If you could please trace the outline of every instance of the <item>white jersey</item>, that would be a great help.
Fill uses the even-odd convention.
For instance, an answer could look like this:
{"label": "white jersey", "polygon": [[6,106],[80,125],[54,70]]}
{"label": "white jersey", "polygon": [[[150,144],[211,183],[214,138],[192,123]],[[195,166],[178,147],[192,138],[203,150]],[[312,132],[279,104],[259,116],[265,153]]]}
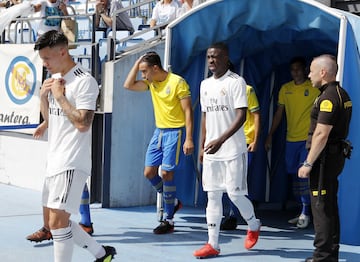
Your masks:
{"label": "white jersey", "polygon": [[[80,170],[90,175],[91,173],[91,128],[85,132],[80,132],[70,121],[50,92],[49,92],[49,122],[48,139],[49,149],[47,163],[47,176],[52,176],[70,169]],[[97,97],[99,91],[97,81],[82,67],[76,64],[68,73],[62,77],[65,81],[65,95],[68,100],[76,109],[95,110]],[[54,78],[60,77],[57,73]]]}
{"label": "white jersey", "polygon": [[[235,119],[236,115],[235,109],[247,107],[246,86],[245,80],[237,74],[230,71],[227,71],[221,78],[215,79],[213,76],[202,81],[200,88],[200,96],[201,110],[206,113],[206,135],[205,146],[211,141],[219,138],[231,125]],[[242,153],[247,151],[246,143],[243,126],[223,143],[219,150],[214,154],[204,154],[205,159],[221,161],[226,160],[231,160],[237,158]]]}

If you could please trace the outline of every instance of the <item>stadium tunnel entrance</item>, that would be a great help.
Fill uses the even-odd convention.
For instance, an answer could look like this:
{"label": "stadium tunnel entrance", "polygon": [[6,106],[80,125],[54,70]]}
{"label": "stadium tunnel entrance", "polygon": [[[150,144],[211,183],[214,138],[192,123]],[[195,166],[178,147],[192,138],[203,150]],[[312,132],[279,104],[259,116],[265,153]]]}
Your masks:
{"label": "stadium tunnel entrance", "polygon": [[[165,48],[165,66],[186,79],[191,87],[195,120],[194,136],[197,150],[199,145],[200,123],[199,86],[208,73],[206,66],[206,49],[210,44],[222,41],[228,44],[231,60],[239,74],[244,76],[246,81],[255,88],[261,106],[262,126],[260,145],[253,160],[254,164],[249,191],[250,198],[258,201],[273,202],[287,201],[288,193],[288,181],[284,165],[285,125],[279,127],[273,138],[273,146],[270,155],[265,151],[263,146],[276,105],[278,91],[282,84],[291,80],[289,69],[289,62],[293,56],[304,56],[309,64],[313,57],[326,53],[336,55],[340,67],[338,79],[351,96],[355,105],[359,96],[360,72],[358,47],[360,42],[354,32],[359,30],[359,17],[336,9],[332,9],[313,1],[273,0],[264,1],[260,0],[245,1],[231,0],[219,0],[209,2],[192,10],[168,26]],[[359,186],[360,179],[356,174],[356,162],[360,155],[355,150],[351,160],[346,162],[346,166],[340,178],[339,197],[339,206],[341,219],[342,241],[352,244],[360,244],[360,234],[353,234],[357,226],[356,218],[360,213],[360,207],[351,204],[360,200]],[[178,191],[182,198],[189,203],[194,199],[197,204],[205,204],[206,196],[196,178],[200,176],[201,165],[197,161],[197,155],[192,159],[186,159],[180,168],[182,179],[178,181]],[[356,149],[360,142],[354,134],[359,125],[359,118],[354,114],[351,125],[349,137]]]}

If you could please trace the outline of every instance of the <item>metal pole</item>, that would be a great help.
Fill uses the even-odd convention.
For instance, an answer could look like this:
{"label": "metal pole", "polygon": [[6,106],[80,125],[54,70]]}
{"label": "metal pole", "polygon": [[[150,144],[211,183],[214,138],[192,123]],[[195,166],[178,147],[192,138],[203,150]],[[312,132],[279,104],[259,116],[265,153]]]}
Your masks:
{"label": "metal pole", "polygon": [[337,77],[337,81],[339,81],[341,86],[343,80],[344,68],[345,53],[346,39],[347,24],[347,20],[345,16],[342,16],[340,21],[339,40],[338,47],[338,51],[337,62],[339,66]]}
{"label": "metal pole", "polygon": [[[270,130],[273,118],[273,108],[274,100],[272,96],[274,87],[275,78],[275,74],[273,71],[271,75],[270,97],[272,97],[272,99],[269,106],[269,113],[268,117],[269,121],[269,125],[268,130]],[[265,202],[269,202],[270,198],[270,193],[271,179],[270,170],[271,169],[267,168],[266,175],[266,185],[265,198]],[[271,158],[272,154],[270,149],[267,153],[268,167],[272,168],[271,163]]]}

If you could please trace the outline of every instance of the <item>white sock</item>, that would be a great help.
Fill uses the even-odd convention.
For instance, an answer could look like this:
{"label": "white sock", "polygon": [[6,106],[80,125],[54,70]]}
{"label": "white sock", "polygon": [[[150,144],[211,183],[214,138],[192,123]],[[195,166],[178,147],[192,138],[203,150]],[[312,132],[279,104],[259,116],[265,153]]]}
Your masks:
{"label": "white sock", "polygon": [[256,218],[254,210],[254,208],[251,202],[246,196],[242,195],[234,195],[228,194],[231,200],[236,206],[239,210],[240,213],[247,223],[250,231],[255,231],[259,230],[260,224],[260,220]]}
{"label": "white sock", "polygon": [[208,242],[213,248],[218,249],[219,249],[219,241],[218,243],[220,229],[220,225],[222,217],[222,198],[223,192],[221,191],[209,191],[208,194],[208,201],[206,211],[206,217],[208,229]]}
{"label": "white sock", "polygon": [[97,258],[101,258],[105,255],[105,251],[104,248],[79,226],[76,222],[72,221],[71,222],[71,230],[72,228],[74,242],[79,246],[86,249],[91,253]]}
{"label": "white sock", "polygon": [[167,223],[168,221],[170,225],[174,225],[174,223],[173,219],[166,219]]}
{"label": "white sock", "polygon": [[73,252],[74,244],[71,227],[69,225],[69,227],[51,230],[52,236],[53,236],[54,256],[54,262],[68,262],[72,260],[72,256]]}

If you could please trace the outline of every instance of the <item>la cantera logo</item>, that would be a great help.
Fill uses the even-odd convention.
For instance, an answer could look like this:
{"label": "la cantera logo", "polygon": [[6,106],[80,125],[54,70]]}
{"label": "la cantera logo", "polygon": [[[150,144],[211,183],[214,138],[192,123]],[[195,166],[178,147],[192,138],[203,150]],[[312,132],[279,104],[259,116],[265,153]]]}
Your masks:
{"label": "la cantera logo", "polygon": [[29,101],[32,97],[36,88],[36,70],[34,64],[27,58],[23,56],[18,56],[13,59],[8,68],[6,74],[5,79],[5,83],[6,91],[11,101],[16,104],[20,105],[24,104]]}

